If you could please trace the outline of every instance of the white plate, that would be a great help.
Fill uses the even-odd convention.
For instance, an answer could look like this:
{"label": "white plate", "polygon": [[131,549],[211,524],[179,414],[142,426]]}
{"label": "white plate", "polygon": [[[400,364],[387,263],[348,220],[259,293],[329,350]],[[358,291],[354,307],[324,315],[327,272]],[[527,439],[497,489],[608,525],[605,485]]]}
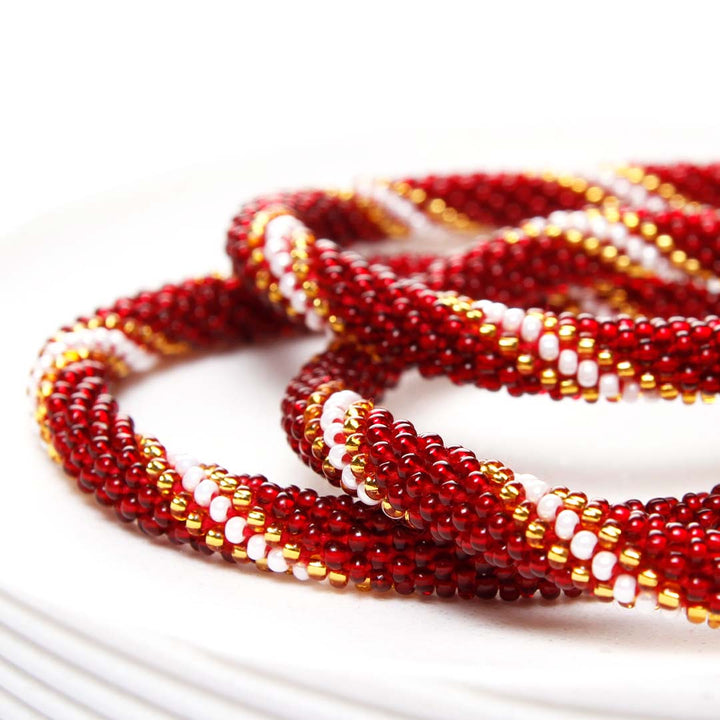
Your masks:
{"label": "white plate", "polygon": [[[19,705],[12,695],[83,704],[86,712],[128,717],[109,700],[119,692],[148,715],[197,715],[194,697],[214,703],[214,718],[231,714],[307,718],[314,707],[316,717],[483,717],[496,718],[629,717],[717,718],[720,635],[668,614],[640,609],[632,611],[587,600],[548,604],[425,600],[333,590],[226,565],[148,538],[123,525],[81,493],[40,450],[23,394],[27,371],[39,346],[57,327],[125,293],[228,267],[222,251],[225,225],[240,199],[268,187],[263,168],[226,166],[166,177],[132,192],[111,193],[73,209],[42,218],[1,242],[6,331],[2,367],[3,497],[2,587],[3,655],[11,664],[0,665],[0,708],[15,703],[18,718],[49,710]],[[720,461],[716,408],[663,403],[622,406],[554,403],[544,398],[515,399],[409,375],[386,401],[395,414],[488,456],[499,456],[516,468],[611,498],[652,496],[712,487]],[[143,428],[175,447],[239,471],[262,472],[274,481],[323,486],[289,451],[279,427],[279,402],[286,383],[305,358],[322,347],[322,339],[310,338],[187,360],[127,384],[119,392],[121,402]],[[103,646],[94,650],[77,633],[88,632]],[[290,185],[302,174],[287,172],[282,178]],[[73,631],[56,631],[59,623]]]}

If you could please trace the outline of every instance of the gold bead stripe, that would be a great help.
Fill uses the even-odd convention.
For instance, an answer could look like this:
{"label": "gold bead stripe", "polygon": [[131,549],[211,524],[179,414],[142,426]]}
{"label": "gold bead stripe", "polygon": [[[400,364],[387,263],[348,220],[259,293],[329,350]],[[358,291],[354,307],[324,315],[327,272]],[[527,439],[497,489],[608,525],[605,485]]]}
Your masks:
{"label": "gold bead stripe", "polygon": [[395,181],[389,184],[390,189],[417,206],[419,210],[426,214],[434,221],[454,230],[466,233],[476,233],[484,230],[481,225],[469,219],[467,215],[450,206],[441,198],[432,198],[427,195],[426,191],[421,188],[413,187],[408,183]]}
{"label": "gold bead stripe", "polygon": [[[613,208],[606,208],[602,213],[603,218],[611,222],[620,222],[646,242],[656,247],[662,256],[666,257],[671,263],[675,267],[692,277],[697,277],[705,281],[713,279],[718,279],[716,274],[710,270],[703,267],[698,259],[690,256],[684,251],[676,247],[673,238],[668,234],[659,232],[657,226],[651,221],[641,221],[637,213],[633,211],[627,211],[621,212]],[[588,209],[588,216],[600,216],[598,210]]]}
{"label": "gold bead stripe", "polygon": [[650,173],[646,173],[644,169],[637,166],[621,166],[614,168],[615,174],[626,179],[632,184],[641,186],[646,190],[659,196],[667,202],[674,209],[680,209],[685,208],[695,210],[699,209],[702,205],[694,201],[691,201],[677,191],[674,185],[668,182],[662,182],[658,176]]}
{"label": "gold bead stripe", "polygon": [[85,323],[77,323],[73,326],[73,330],[92,329],[102,327],[119,330],[133,341],[162,355],[174,355],[183,354],[191,350],[191,346],[187,343],[180,341],[170,341],[162,332],[154,330],[148,325],[132,318],[122,318],[113,312],[103,318],[96,316],[91,318]]}

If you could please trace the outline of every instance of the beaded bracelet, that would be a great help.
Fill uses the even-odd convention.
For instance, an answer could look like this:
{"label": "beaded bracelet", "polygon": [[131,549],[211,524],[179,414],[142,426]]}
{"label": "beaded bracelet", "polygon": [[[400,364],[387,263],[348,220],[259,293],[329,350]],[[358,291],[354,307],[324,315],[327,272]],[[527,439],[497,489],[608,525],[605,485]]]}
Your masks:
{"label": "beaded bracelet", "polygon": [[283,423],[292,447],[309,466],[369,505],[380,505],[385,514],[407,526],[428,532],[435,542],[453,541],[468,557],[480,557],[490,566],[505,569],[513,566],[520,576],[551,582],[560,589],[586,592],[601,600],[614,600],[631,608],[639,596],[647,596],[664,609],[684,608],[690,621],[720,627],[720,498],[720,484],[707,493],[687,493],[682,499],[658,498],[643,504],[636,500],[612,504],[563,487],[554,487],[533,475],[515,473],[499,461],[479,460],[471,451],[459,446],[446,446],[438,435],[418,435],[410,421],[395,421],[389,411],[374,404],[386,385],[393,385],[402,368],[401,363],[380,363],[377,357],[354,346],[338,344],[307,364],[289,386],[283,406]]}
{"label": "beaded bracelet", "polygon": [[[692,401],[699,395],[709,399],[720,389],[714,348],[720,292],[719,218],[715,210],[684,198],[655,175],[630,173],[644,196],[646,208],[619,208],[614,198],[576,178],[575,189],[585,189],[581,201],[604,202],[603,206],[571,211],[553,210],[548,218],[535,217],[518,228],[504,230],[459,255],[407,264],[408,274],[367,259],[315,235],[332,229],[342,243],[354,235],[367,239],[382,234],[378,207],[362,196],[304,192],[260,200],[245,207],[229,231],[228,246],[239,278],[292,318],[301,317],[312,330],[325,326],[384,358],[402,357],[428,375],[443,373],[458,383],[471,381],[490,390],[505,384],[514,394],[545,391],[555,398],[581,395],[592,402],[601,394],[613,399],[648,391]],[[578,288],[589,298],[625,312],[616,318],[561,312],[573,304]],[[407,210],[405,228],[423,225],[412,214],[425,216],[417,210]],[[494,220],[517,215],[517,202],[503,215],[495,213]],[[476,290],[483,299],[476,302],[458,293]],[[560,193],[556,204],[570,205],[570,200]],[[652,321],[639,315],[640,311],[654,314]],[[703,321],[676,317],[680,312]],[[417,185],[426,197],[425,180]],[[653,195],[644,185],[663,191]],[[496,182],[505,188],[506,177]]]}
{"label": "beaded bracelet", "polygon": [[[219,552],[229,562],[253,562],[258,569],[292,575],[299,580],[327,580],[334,588],[354,584],[358,589],[427,595],[491,598],[498,594],[507,601],[539,593],[546,599],[556,598],[561,592],[551,581],[523,577],[512,567],[494,568],[479,557],[468,557],[451,542],[432,538],[428,532],[399,526],[378,510],[347,497],[319,496],[314,490],[278,486],[260,475],[235,475],[216,465],[202,463],[186,454],[170,454],[157,439],[135,433],[132,419],[119,412],[117,402],[109,392],[108,383],[152,367],[163,357],[187,352],[192,348],[288,332],[289,326],[240,287],[237,280],[206,277],[124,299],[63,329],[44,346],[31,376],[31,390],[41,434],[50,456],[75,478],[81,491],[93,494],[100,504],[113,507],[121,521],[136,522],[141,531],[151,536],[166,535],[173,544],[188,544],[200,552]],[[565,594],[574,596],[580,593],[569,587]]]}
{"label": "beaded bracelet", "polygon": [[[210,314],[206,331],[180,313],[166,329],[173,287],[164,288],[157,318],[153,314],[154,295],[146,294],[81,323],[76,332],[99,330],[99,338],[64,336],[44,350],[37,373],[40,424],[54,454],[86,489],[152,534],[164,533],[202,549],[222,549],[227,559],[251,559],[268,568],[330,578],[331,583],[385,589],[390,579],[398,591],[481,596],[499,594],[507,600],[539,590],[546,597],[586,591],[631,605],[638,587],[657,588],[661,606],[685,605],[690,619],[719,624],[713,575],[714,547],[714,494],[652,505],[642,531],[668,533],[669,551],[654,539],[649,553],[672,559],[660,574],[652,563],[634,579],[624,554],[612,561],[592,544],[582,494],[548,490],[536,478],[514,475],[498,463],[478,463],[466,449],[454,449],[455,475],[435,467],[444,451],[440,438],[424,439],[413,469],[419,474],[428,458],[435,474],[411,487],[430,505],[444,500],[431,486],[442,486],[453,512],[440,520],[403,500],[412,492],[390,473],[405,454],[396,457],[382,445],[383,421],[388,428],[393,419],[345,389],[356,358],[365,358],[373,373],[362,382],[359,370],[352,387],[367,394],[379,393],[407,364],[417,364],[428,375],[446,372],[453,379],[495,389],[505,384],[512,393],[547,391],[552,397],[631,397],[641,390],[691,401],[712,398],[716,390],[715,316],[703,320],[620,318],[606,320],[560,312],[575,303],[578,288],[591,288],[592,296],[624,310],[649,309],[663,315],[688,307],[699,315],[716,308],[718,288],[712,240],[718,237],[716,212],[687,199],[661,178],[666,170],[689,198],[713,203],[717,178],[710,169],[633,170],[613,182],[612,191],[639,209],[622,208],[601,186],[580,178],[555,180],[557,205],[523,193],[533,212],[553,211],[451,258],[400,258],[378,265],[312,235],[328,232],[341,241],[433,228],[427,219],[441,209],[442,221],[460,229],[473,229],[478,221],[497,223],[525,211],[516,203],[484,217],[469,204],[460,211],[439,196],[428,200],[427,212],[408,211],[404,193],[417,206],[426,190],[410,182],[372,189],[370,196],[329,193],[297,193],[248,205],[229,233],[229,248],[243,282],[266,293],[275,307],[315,329],[328,325],[355,345],[331,350],[318,367],[322,378],[302,376],[293,407],[303,412],[284,418],[293,441],[312,441],[311,450],[295,444],[312,466],[394,518],[402,518],[416,529],[383,525],[384,533],[405,532],[391,547],[402,555],[398,563],[382,566],[375,584],[365,556],[351,578],[352,543],[329,525],[315,530],[296,558],[286,545],[270,547],[276,536],[263,523],[254,531],[252,511],[265,512],[262,500],[244,517],[235,490],[265,488],[264,477],[222,491],[222,468],[170,461],[159,442],[139,437],[135,449],[146,464],[146,481],[135,485],[140,469],[123,485],[128,458],[112,463],[105,435],[132,456],[131,421],[119,415],[113,431],[101,426],[96,455],[88,449],[88,412],[117,413],[104,381],[147,360],[146,351],[169,352],[212,339],[276,324],[277,316],[234,286],[240,306],[253,307],[259,318],[225,326],[227,316]],[[471,475],[484,500],[472,504],[469,524],[462,526],[453,483],[465,485]],[[223,527],[236,516],[221,513],[228,500],[239,516],[246,548],[229,550]],[[439,576],[435,561],[418,560],[408,532],[443,554]],[[175,493],[164,512],[147,512],[152,488],[160,498],[172,478]],[[508,297],[523,305],[544,304],[559,312],[526,311],[501,304]],[[119,336],[109,341],[103,331],[130,336],[141,326],[140,345],[123,346]],[[572,559],[567,566],[549,554],[567,540]],[[480,289],[484,300],[475,303],[457,294],[465,289]],[[493,486],[503,506],[504,521],[489,503]],[[412,426],[393,427],[411,450]],[[508,528],[525,514],[527,527],[510,538]],[[364,518],[362,504],[330,499]],[[489,542],[461,534],[471,529],[491,537]],[[377,437],[360,433],[363,420],[376,429]],[[269,521],[284,532],[282,510]],[[530,268],[536,273],[531,282],[516,282]],[[546,505],[558,512],[557,497],[567,504],[555,519]],[[431,179],[439,194],[449,179]],[[387,522],[376,509],[369,525]],[[204,291],[211,298],[213,280],[207,279]],[[473,513],[496,524],[475,523]],[[589,202],[602,206],[580,211]],[[696,574],[684,573],[687,561]]]}

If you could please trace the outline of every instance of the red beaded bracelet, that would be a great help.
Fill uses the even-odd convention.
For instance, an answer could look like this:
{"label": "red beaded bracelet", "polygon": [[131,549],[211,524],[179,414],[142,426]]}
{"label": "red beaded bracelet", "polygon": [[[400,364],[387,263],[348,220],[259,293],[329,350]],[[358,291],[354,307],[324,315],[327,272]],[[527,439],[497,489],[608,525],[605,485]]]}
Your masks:
{"label": "red beaded bracelet", "polygon": [[[611,398],[653,391],[672,398],[680,392],[688,402],[700,394],[710,397],[720,389],[714,351],[707,351],[717,333],[720,286],[716,245],[720,224],[716,211],[671,195],[672,202],[683,209],[622,209],[603,194],[604,207],[571,212],[553,211],[548,218],[535,217],[515,229],[506,229],[457,256],[407,264],[408,275],[400,262],[394,268],[369,260],[315,235],[333,227],[343,243],[353,233],[366,239],[380,234],[380,227],[359,214],[357,197],[318,192],[272,197],[248,205],[235,220],[227,242],[237,273],[249,289],[259,292],[290,317],[302,317],[313,330],[325,326],[384,358],[401,357],[429,375],[444,373],[457,382],[472,382],[493,390],[504,384],[514,393],[546,391],[555,398],[581,395],[592,402],[601,394]],[[561,312],[577,299],[626,312],[617,317]],[[458,293],[475,290],[483,299],[476,302]],[[596,197],[585,180],[585,200]],[[650,199],[666,203],[659,194]],[[673,317],[683,311],[689,319]],[[650,321],[638,313],[655,315]]]}
{"label": "red beaded bracelet", "polygon": [[400,362],[380,364],[377,357],[354,346],[338,345],[307,364],[289,387],[283,406],[283,423],[292,447],[309,466],[369,505],[380,505],[384,513],[409,527],[428,532],[435,542],[453,541],[467,557],[477,557],[496,569],[515,568],[521,577],[549,581],[561,589],[587,592],[602,600],[615,600],[629,608],[642,593],[667,609],[685,608],[689,620],[720,626],[720,500],[720,484],[708,492],[685,494],[682,499],[662,498],[643,504],[636,500],[612,504],[563,487],[553,487],[531,474],[517,474],[499,461],[479,460],[471,451],[459,446],[446,446],[438,435],[419,435],[409,421],[395,421],[389,411],[374,404],[386,385],[393,385],[402,369]]}
{"label": "red beaded bracelet", "polygon": [[[541,592],[545,597],[589,591],[631,605],[640,588],[655,592],[661,607],[686,607],[689,619],[719,625],[715,494],[613,506],[546,485],[532,476],[516,476],[500,463],[480,462],[464,448],[446,448],[437,436],[418,437],[409,423],[399,423],[354,392],[376,395],[409,365],[495,390],[504,385],[514,394],[545,391],[553,397],[631,397],[641,392],[709,401],[719,389],[716,341],[717,276],[717,212],[704,206],[718,195],[715,168],[629,168],[618,175],[584,178],[519,175],[433,178],[374,186],[362,193],[294,193],[248,204],[230,230],[228,246],[246,293],[233,281],[204,280],[200,295],[213,311],[187,317],[195,299],[192,283],[137,297],[82,322],[44,349],[36,374],[39,421],[53,453],[86,489],[152,534],[166,532],[177,541],[223,551],[228,559],[253,559],[262,567],[367,587],[427,593],[514,597]],[[150,358],[148,350],[165,352],[278,325],[277,315],[253,297],[259,293],[290,318],[301,317],[314,330],[329,325],[344,341],[307,367],[288,391],[284,422],[294,446],[311,466],[408,527],[346,498],[305,501],[307,491],[270,489],[264,478],[238,478],[219,468],[169,457],[157,440],[133,437],[131,421],[120,416],[104,385],[128,364],[137,368]],[[343,242],[411,231],[435,232],[431,217],[462,231],[547,212],[475,245],[470,251],[446,258],[402,257],[376,264],[314,235],[326,233]],[[624,311],[657,313],[652,320],[626,315],[604,318],[562,311],[588,301]],[[347,522],[369,529],[380,554],[346,536]],[[300,513],[309,526],[286,525],[288,508]],[[345,524],[332,525],[327,517],[346,512]],[[682,311],[705,319],[661,318]],[[477,303],[458,294],[467,291],[482,295]],[[286,540],[308,528],[300,544]]]}

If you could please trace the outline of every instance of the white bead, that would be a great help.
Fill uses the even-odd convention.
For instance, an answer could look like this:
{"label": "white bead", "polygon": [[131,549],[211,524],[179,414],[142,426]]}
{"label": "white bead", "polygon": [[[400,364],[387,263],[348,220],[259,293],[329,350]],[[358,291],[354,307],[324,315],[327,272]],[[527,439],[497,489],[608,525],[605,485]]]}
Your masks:
{"label": "white bead", "polygon": [[599,392],[604,397],[618,397],[620,390],[618,376],[612,373],[607,373],[600,376],[599,385]]}
{"label": "white bead", "polygon": [[592,564],[592,573],[595,578],[600,581],[608,581],[612,575],[612,572],[617,560],[616,556],[612,552],[606,551],[600,551],[593,557]]}
{"label": "white bead", "polygon": [[301,563],[297,563],[292,566],[292,571],[295,578],[300,581],[308,581],[309,577],[306,566]]}
{"label": "white bead", "polygon": [[350,390],[341,390],[330,395],[326,401],[324,407],[337,407],[344,411],[348,409],[350,405],[362,399],[358,393]]}
{"label": "white bead", "polygon": [[296,277],[290,272],[286,272],[280,278],[278,284],[279,290],[284,297],[290,299],[294,293],[296,288]]}
{"label": "white bead", "polygon": [[716,278],[712,278],[707,281],[707,291],[711,294],[715,295],[720,294],[720,279]]}
{"label": "white bead", "polygon": [[308,308],[305,315],[305,322],[308,328],[314,332],[318,332],[324,328],[324,322],[320,315],[313,309]]}
{"label": "white bead", "polygon": [[611,225],[609,233],[611,239],[617,247],[625,247],[628,234],[628,228],[624,225],[619,223],[615,223]]}
{"label": "white bead", "polygon": [[558,368],[560,373],[565,376],[572,376],[577,372],[578,360],[577,353],[572,350],[566,349],[561,351],[559,355]]}
{"label": "white bead", "polygon": [[521,336],[524,341],[529,342],[534,342],[538,337],[542,328],[542,321],[540,317],[536,315],[526,315],[522,322],[521,329]]}
{"label": "white bead", "polygon": [[539,344],[539,354],[542,360],[549,361],[555,360],[559,354],[559,341],[558,336],[552,333],[545,333],[540,337]]}
{"label": "white bead", "polygon": [[200,483],[205,477],[205,473],[203,469],[197,465],[193,465],[182,475],[182,488],[188,492],[194,492]]}
{"label": "white bead", "polygon": [[492,302],[486,311],[486,316],[487,322],[498,325],[502,322],[504,315],[507,310],[507,306],[502,303],[496,302]]}
{"label": "white bead", "polygon": [[227,518],[227,513],[231,506],[231,502],[230,499],[221,495],[214,498],[211,502],[209,512],[211,519],[216,522],[224,522]]}
{"label": "white bead", "polygon": [[620,574],[615,580],[613,587],[613,593],[616,601],[623,604],[630,604],[635,600],[636,585],[636,581],[634,577],[628,574]]}
{"label": "white bead", "polygon": [[573,537],[575,529],[580,520],[578,514],[572,510],[565,509],[558,513],[555,524],[555,533],[560,539],[567,540],[571,539]]}
{"label": "white bead", "polygon": [[328,455],[328,461],[335,469],[342,470],[347,465],[348,455],[345,445],[336,445],[330,448]]}
{"label": "white bead", "polygon": [[292,261],[289,253],[285,252],[282,252],[268,255],[267,260],[271,271],[276,278],[280,278],[284,274],[286,269],[290,266]]}
{"label": "white bead", "polygon": [[540,499],[537,505],[537,512],[540,519],[547,521],[553,521],[558,510],[563,505],[563,500],[558,495],[552,494],[547,494]]}
{"label": "white bead", "polygon": [[510,308],[505,313],[503,319],[503,326],[506,331],[513,333],[517,332],[520,328],[525,317],[525,311],[521,308]]}
{"label": "white bead", "polygon": [[588,388],[597,385],[599,368],[596,362],[592,360],[584,360],[579,363],[577,373],[578,383],[581,387]]}
{"label": "white bead", "polygon": [[213,498],[219,491],[217,483],[209,479],[205,479],[200,482],[195,489],[194,494],[194,499],[200,506],[205,507],[209,506]]}
{"label": "white bead", "polygon": [[642,255],[642,263],[644,267],[651,270],[654,269],[655,265],[658,260],[659,256],[659,252],[657,248],[653,245],[647,245],[643,248]]}
{"label": "white bead", "polygon": [[304,291],[299,289],[292,293],[290,300],[290,304],[293,309],[299,314],[305,314],[307,307],[307,296]]}
{"label": "white bead", "polygon": [[624,401],[629,402],[633,402],[637,400],[639,396],[640,392],[640,388],[638,383],[633,382],[629,382],[624,384],[623,390],[622,397]]}
{"label": "white bead", "polygon": [[248,539],[246,547],[246,551],[249,558],[255,561],[265,557],[266,543],[262,534],[255,534]]}
{"label": "white bead", "polygon": [[277,238],[287,238],[294,230],[305,227],[295,216],[284,214],[271,219],[265,226],[264,234],[266,242],[271,241]]}
{"label": "white bead", "polygon": [[342,423],[334,422],[325,429],[323,436],[324,442],[330,447],[337,445],[344,445],[344,440],[345,436]]}
{"label": "white bead", "polygon": [[381,501],[370,498],[366,493],[364,483],[359,483],[357,489],[357,496],[364,504],[374,506],[372,505],[376,505]]}
{"label": "white bead", "polygon": [[173,455],[173,456],[171,461],[177,471],[180,475],[184,475],[190,468],[199,464],[199,460],[191,455],[184,453]]}
{"label": "white bead", "polygon": [[515,474],[514,479],[521,483],[525,491],[526,499],[536,505],[542,497],[546,494],[549,488],[548,484],[531,474],[521,473],[519,474]]}
{"label": "white bead", "polygon": [[586,233],[589,229],[589,219],[586,213],[579,211],[575,211],[570,214],[569,219],[571,226],[583,233]]}
{"label": "white bead", "polygon": [[342,484],[345,488],[349,490],[353,490],[357,489],[358,485],[358,481],[353,472],[350,465],[346,465],[342,471],[341,480]]}
{"label": "white bead", "polygon": [[345,411],[342,409],[337,407],[325,405],[321,414],[320,425],[323,430],[325,430],[332,425],[343,422],[345,417]]}
{"label": "white bead", "polygon": [[234,516],[227,520],[225,524],[225,536],[229,543],[240,544],[244,539],[244,532],[246,525],[246,520],[239,516]]}
{"label": "white bead", "polygon": [[585,530],[581,530],[573,536],[570,545],[570,551],[572,555],[581,560],[586,560],[591,558],[598,539],[596,535],[590,531]]}
{"label": "white bead", "polygon": [[272,571],[278,573],[284,573],[288,568],[287,562],[282,553],[282,549],[278,548],[274,548],[267,554],[268,568]]}

